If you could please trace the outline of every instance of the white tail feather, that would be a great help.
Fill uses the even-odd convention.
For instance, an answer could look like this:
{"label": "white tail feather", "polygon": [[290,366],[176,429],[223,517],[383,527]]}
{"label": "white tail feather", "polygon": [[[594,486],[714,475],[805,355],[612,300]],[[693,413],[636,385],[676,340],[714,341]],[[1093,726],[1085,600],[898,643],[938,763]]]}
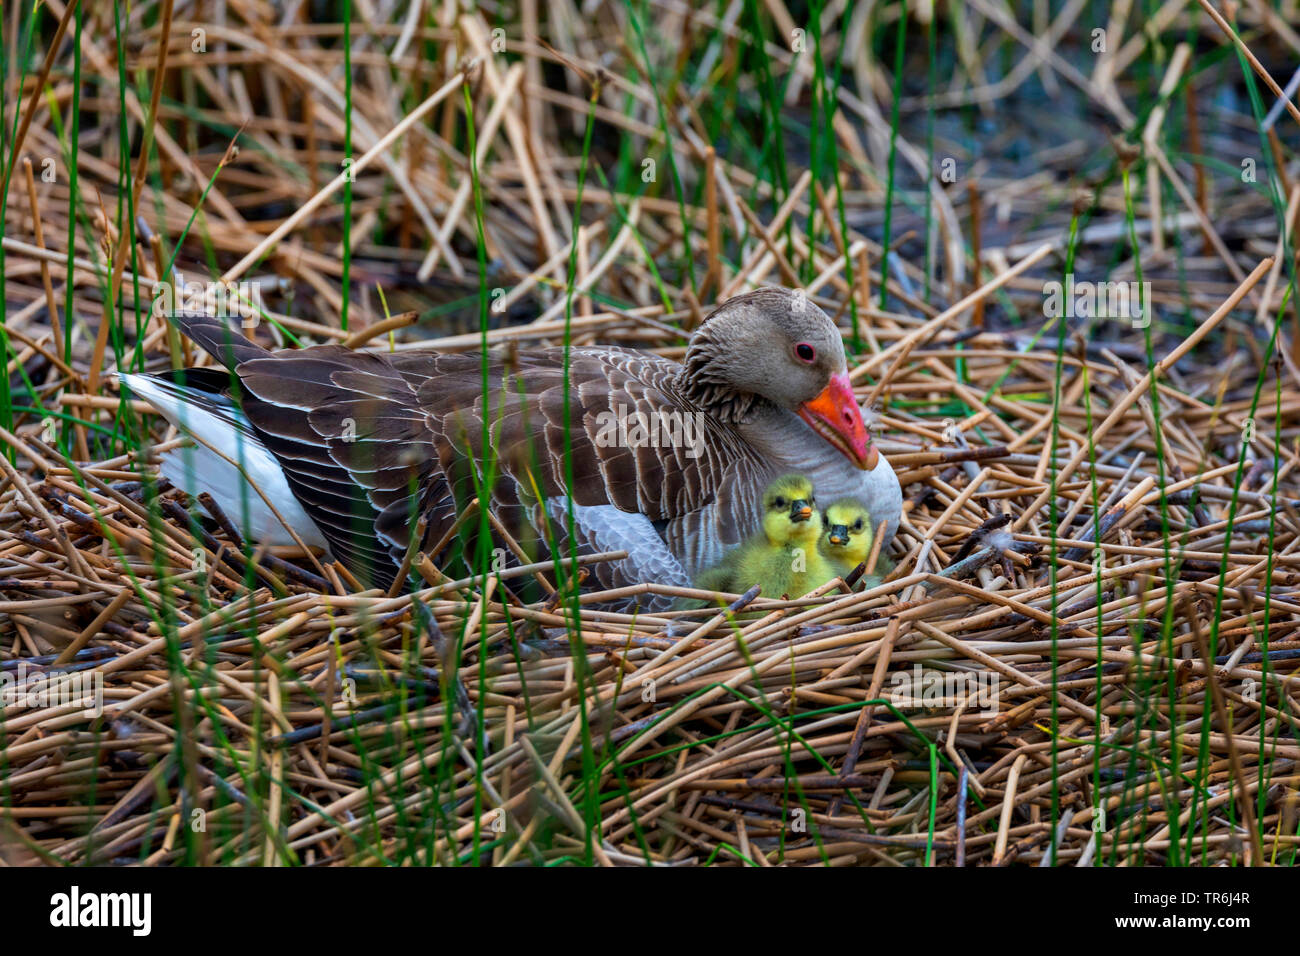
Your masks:
{"label": "white tail feather", "polygon": [[163,454],[159,470],[170,482],[190,495],[208,492],[249,541],[288,546],[298,544],[285,527],[286,523],[306,545],[327,548],[326,540],[294,496],[275,457],[248,430],[237,425],[238,408],[218,409],[197,400],[186,401],[184,387],[163,386],[148,376],[122,373],[117,377],[138,397],[147,402],[177,428],[195,441],[194,447],[178,448]]}

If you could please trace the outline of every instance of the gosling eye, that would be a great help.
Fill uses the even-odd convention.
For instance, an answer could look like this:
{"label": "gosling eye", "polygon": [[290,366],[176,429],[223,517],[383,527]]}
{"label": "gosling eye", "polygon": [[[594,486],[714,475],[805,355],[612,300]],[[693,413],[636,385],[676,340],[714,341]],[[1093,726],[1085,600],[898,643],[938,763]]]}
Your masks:
{"label": "gosling eye", "polygon": [[812,364],[816,359],[816,350],[812,345],[806,342],[801,342],[795,345],[794,351],[797,358],[802,362],[806,364]]}
{"label": "gosling eye", "polygon": [[778,508],[784,508],[787,504],[786,500],[782,497],[776,497],[773,502],[773,507]]}
{"label": "gosling eye", "polygon": [[861,531],[864,525],[863,520],[860,518],[855,521],[853,528],[854,531]]}

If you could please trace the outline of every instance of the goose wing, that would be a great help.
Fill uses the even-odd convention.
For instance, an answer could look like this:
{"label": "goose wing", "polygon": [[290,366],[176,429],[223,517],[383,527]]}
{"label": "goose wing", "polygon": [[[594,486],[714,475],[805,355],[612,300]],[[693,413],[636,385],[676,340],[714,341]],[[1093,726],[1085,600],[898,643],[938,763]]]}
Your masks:
{"label": "goose wing", "polygon": [[[469,499],[488,496],[498,517],[523,541],[545,551],[545,515],[567,497],[589,520],[577,523],[579,548],[613,550],[619,540],[646,543],[618,567],[596,567],[596,579],[608,587],[673,575],[670,560],[681,568],[681,582],[718,557],[740,534],[736,519],[754,482],[744,478],[761,467],[753,450],[733,431],[690,405],[675,387],[677,365],[647,354],[617,349],[571,349],[566,377],[563,349],[547,349],[496,354],[358,353],[334,345],[236,357],[244,411],[267,447],[281,462],[291,488],[341,559],[379,584],[389,582],[419,517],[424,518],[422,549],[439,540]],[[629,525],[617,534],[601,533],[611,525],[614,510],[628,514]],[[667,548],[654,549],[645,532],[649,527]],[[564,531],[567,521],[550,521],[551,530]]]}

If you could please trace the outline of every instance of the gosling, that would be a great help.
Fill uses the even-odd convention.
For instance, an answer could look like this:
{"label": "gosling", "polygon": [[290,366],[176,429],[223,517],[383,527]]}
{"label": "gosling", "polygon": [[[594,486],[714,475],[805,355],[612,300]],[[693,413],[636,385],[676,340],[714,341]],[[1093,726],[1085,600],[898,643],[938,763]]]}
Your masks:
{"label": "gosling", "polygon": [[[871,517],[866,507],[858,500],[851,498],[840,498],[827,507],[824,517],[824,532],[819,541],[819,550],[836,575],[845,578],[861,564],[867,561],[872,548],[874,537]],[[866,575],[863,580],[866,587],[871,587],[881,582],[878,575]]]}
{"label": "gosling", "polygon": [[737,593],[757,583],[766,597],[800,596],[830,581],[837,573],[817,548],[823,527],[810,480],[801,475],[786,475],[772,482],[763,493],[762,531],[727,553],[719,564],[701,573],[696,582],[699,588]]}

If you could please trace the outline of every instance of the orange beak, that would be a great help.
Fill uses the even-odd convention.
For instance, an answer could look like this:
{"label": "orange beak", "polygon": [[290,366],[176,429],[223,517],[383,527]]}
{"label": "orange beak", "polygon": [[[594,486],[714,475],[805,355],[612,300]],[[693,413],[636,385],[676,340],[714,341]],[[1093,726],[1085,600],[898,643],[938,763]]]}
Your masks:
{"label": "orange beak", "polygon": [[860,469],[873,470],[878,462],[879,455],[868,434],[846,372],[832,377],[826,388],[817,396],[799,406],[798,413],[818,434],[834,446]]}

